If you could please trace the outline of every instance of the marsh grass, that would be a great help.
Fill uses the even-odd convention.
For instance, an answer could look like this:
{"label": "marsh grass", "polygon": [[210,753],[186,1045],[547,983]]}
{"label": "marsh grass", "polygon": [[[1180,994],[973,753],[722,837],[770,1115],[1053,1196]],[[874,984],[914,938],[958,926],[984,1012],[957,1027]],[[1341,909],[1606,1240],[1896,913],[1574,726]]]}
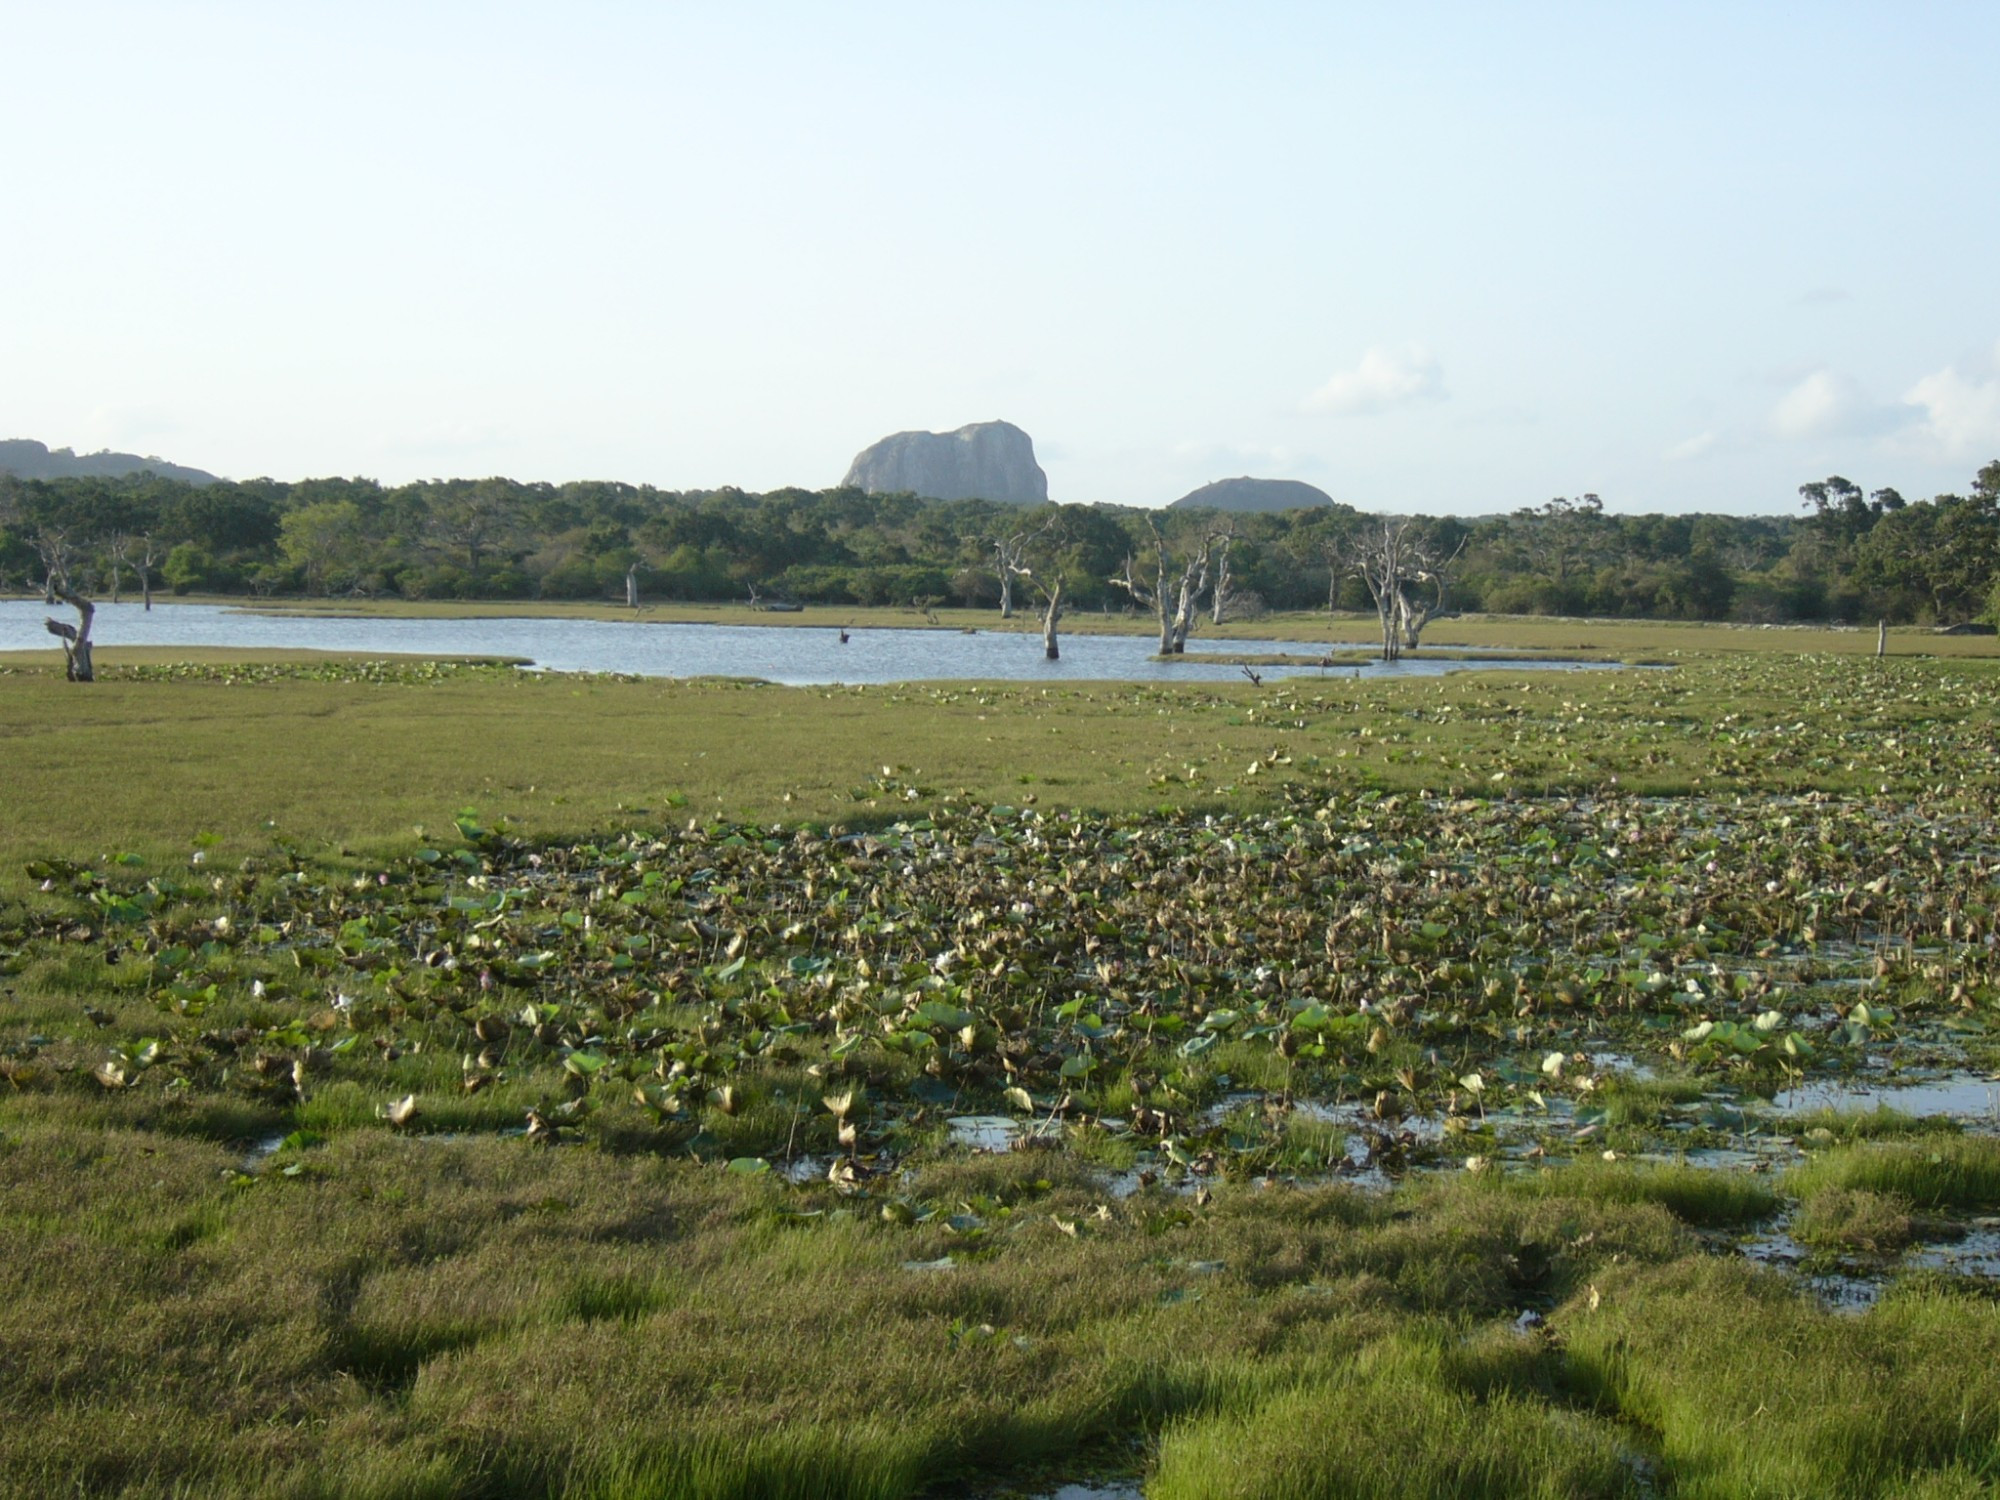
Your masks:
{"label": "marsh grass", "polygon": [[1856,1251],[1874,1255],[1890,1255],[1905,1249],[1914,1238],[1915,1228],[1906,1200],[1863,1189],[1827,1187],[1808,1195],[1792,1216],[1789,1227],[1791,1235],[1801,1243],[1821,1250]]}
{"label": "marsh grass", "polygon": [[2000,1206],[2000,1138],[1969,1136],[1944,1136],[1919,1143],[1866,1144],[1826,1151],[1784,1175],[1784,1190],[1808,1202],[1825,1190],[1847,1190],[1894,1197],[1924,1209],[1976,1209]]}
{"label": "marsh grass", "polygon": [[2000,1308],[1990,1301],[1937,1293],[1893,1294],[1864,1317],[1835,1315],[1801,1301],[1776,1279],[1728,1259],[1693,1259],[1667,1266],[1608,1270],[1586,1297],[1556,1312],[1575,1377],[1584,1389],[1651,1435],[1678,1495],[1694,1497],[1814,1495],[1859,1497],[1895,1493],[1961,1493],[1969,1475],[1989,1474],[2000,1431],[2000,1401],[1986,1374],[2000,1348]]}
{"label": "marsh grass", "polygon": [[1598,1095],[1607,1125],[1613,1127],[1635,1126],[1648,1127],[1657,1126],[1677,1108],[1699,1101],[1708,1087],[1700,1079],[1691,1077],[1640,1078],[1617,1074],[1600,1090]]}
{"label": "marsh grass", "polygon": [[[1654,1449],[1681,1493],[1859,1493],[1908,1481],[1950,1494],[1994,1422],[2000,1306],[1962,1317],[1963,1298],[1898,1293],[1861,1319],[1826,1317],[1771,1277],[1708,1261],[1683,1226],[1747,1216],[1769,1199],[1695,1194],[1692,1169],[1584,1165],[1513,1179],[1461,1174],[1381,1198],[1341,1188],[1220,1187],[1207,1208],[1159,1190],[1109,1200],[1089,1164],[1049,1151],[938,1156],[896,1184],[912,1213],[899,1222],[823,1187],[796,1189],[696,1165],[486,1137],[425,1142],[356,1126],[278,1156],[311,1161],[305,1174],[239,1177],[231,1148],[158,1132],[30,1122],[0,1137],[0,1260],[34,1296],[0,1304],[0,1396],[14,1418],[0,1434],[0,1491],[117,1494],[909,1495],[957,1476],[1003,1474],[1132,1434],[1158,1433],[1154,1494],[1633,1494],[1635,1455]],[[1860,1358],[1890,1409],[1832,1445],[1804,1390]],[[1719,1414],[1755,1408],[1775,1384],[1782,1400],[1749,1443]],[[1932,1409],[1946,1367],[1968,1417],[1963,1436]],[[1522,1307],[1547,1309],[1560,1341],[1511,1327]]]}
{"label": "marsh grass", "polygon": [[1543,1349],[1492,1330],[1469,1344],[1461,1327],[1419,1327],[1378,1342],[1345,1368],[1246,1410],[1188,1419],[1170,1426],[1160,1440],[1157,1471],[1147,1491],[1158,1500],[1320,1500],[1455,1500],[1461,1498],[1621,1496],[1639,1493],[1625,1436],[1613,1421],[1551,1401],[1548,1389],[1562,1385],[1561,1364]]}
{"label": "marsh grass", "polygon": [[1824,1109],[1793,1117],[1788,1125],[1811,1147],[1827,1141],[1846,1143],[1859,1141],[1962,1134],[1964,1127],[1959,1121],[1944,1115],[1913,1116],[1884,1104],[1871,1110],[1844,1110]]}
{"label": "marsh grass", "polygon": [[1752,1223],[1773,1213],[1778,1205],[1778,1197],[1768,1180],[1752,1175],[1682,1164],[1639,1165],[1585,1161],[1561,1168],[1501,1178],[1505,1190],[1516,1194],[1587,1198],[1596,1202],[1629,1204],[1650,1203],[1663,1207],[1684,1223],[1702,1227],[1726,1227]]}

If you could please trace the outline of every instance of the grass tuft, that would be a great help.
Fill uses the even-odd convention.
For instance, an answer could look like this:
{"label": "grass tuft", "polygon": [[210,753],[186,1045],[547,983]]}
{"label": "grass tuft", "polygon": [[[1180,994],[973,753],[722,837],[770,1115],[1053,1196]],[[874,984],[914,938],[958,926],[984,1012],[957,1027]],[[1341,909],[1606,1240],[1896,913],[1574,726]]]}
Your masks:
{"label": "grass tuft", "polygon": [[1922,1209],[1975,1209],[2000,1205],[2000,1139],[1966,1136],[1941,1138],[1920,1144],[1867,1144],[1828,1151],[1785,1174],[1782,1184],[1787,1192],[1806,1201],[1828,1189],[1858,1190],[1899,1198]]}

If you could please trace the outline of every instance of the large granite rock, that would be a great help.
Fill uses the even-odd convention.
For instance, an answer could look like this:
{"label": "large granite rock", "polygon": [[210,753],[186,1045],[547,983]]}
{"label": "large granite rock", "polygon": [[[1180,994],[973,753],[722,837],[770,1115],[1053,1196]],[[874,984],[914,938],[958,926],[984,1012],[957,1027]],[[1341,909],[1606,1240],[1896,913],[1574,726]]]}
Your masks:
{"label": "large granite rock", "polygon": [[882,439],[858,454],[842,483],[874,493],[910,492],[927,498],[951,500],[973,498],[1035,505],[1048,501],[1047,477],[1034,457],[1032,441],[1025,431],[1005,421],[973,423],[950,433],[902,432]]}
{"label": "large granite rock", "polygon": [[1332,498],[1322,490],[1303,482],[1242,477],[1217,481],[1195,490],[1173,502],[1169,508],[1198,508],[1239,512],[1278,512],[1333,504]]}
{"label": "large granite rock", "polygon": [[46,479],[81,476],[116,477],[150,471],[162,478],[202,485],[216,482],[216,476],[200,470],[173,464],[158,458],[106,450],[79,456],[67,448],[51,450],[35,439],[0,440],[0,470],[23,479]]}

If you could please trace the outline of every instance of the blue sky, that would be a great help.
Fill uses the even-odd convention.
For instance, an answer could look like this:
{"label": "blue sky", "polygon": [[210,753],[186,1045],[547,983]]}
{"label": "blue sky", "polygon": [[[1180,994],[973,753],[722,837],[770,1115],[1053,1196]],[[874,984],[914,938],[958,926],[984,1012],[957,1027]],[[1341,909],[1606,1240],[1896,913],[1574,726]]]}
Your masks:
{"label": "blue sky", "polygon": [[1915,497],[1958,488],[2000,452],[2000,117],[1991,107],[2000,7],[1986,5],[701,4],[0,4],[11,81],[0,97],[10,228],[0,236],[0,435],[152,453],[231,475],[610,477],[671,487],[832,485],[857,450],[887,432],[1006,417],[1033,434],[1055,499],[1153,505],[1233,474],[1305,479],[1366,510],[1486,513],[1595,490],[1613,510],[1795,511],[1799,483],[1835,472]]}

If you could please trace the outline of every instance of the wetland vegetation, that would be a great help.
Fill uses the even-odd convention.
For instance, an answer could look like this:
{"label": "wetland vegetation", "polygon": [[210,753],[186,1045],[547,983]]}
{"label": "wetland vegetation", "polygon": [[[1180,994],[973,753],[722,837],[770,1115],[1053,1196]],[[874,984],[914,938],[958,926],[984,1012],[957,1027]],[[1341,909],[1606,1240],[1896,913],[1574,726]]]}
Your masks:
{"label": "wetland vegetation", "polygon": [[[1986,1080],[2000,1061],[2000,834],[1994,814],[2000,667],[1984,646],[1883,661],[1771,650],[1785,632],[1738,632],[1645,673],[1214,685],[937,685],[843,689],[531,676],[479,663],[103,659],[87,693],[46,662],[0,666],[11,797],[0,835],[1,1488],[13,1493],[425,1496],[902,1495],[1031,1491],[1083,1473],[1139,1475],[1149,1495],[1989,1495],[2000,1467],[2000,1301],[1979,1257],[2000,1226],[2000,1153]],[[1823,1108],[1852,1085],[1866,1110]]]}

